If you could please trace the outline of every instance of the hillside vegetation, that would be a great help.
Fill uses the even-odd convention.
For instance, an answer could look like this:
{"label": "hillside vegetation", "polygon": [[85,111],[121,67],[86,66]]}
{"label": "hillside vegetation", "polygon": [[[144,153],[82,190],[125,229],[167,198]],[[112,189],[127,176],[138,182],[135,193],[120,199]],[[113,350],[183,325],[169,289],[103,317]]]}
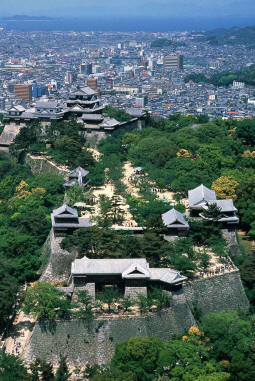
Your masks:
{"label": "hillside vegetation", "polygon": [[255,65],[250,66],[250,67],[239,70],[240,71],[228,72],[226,71],[217,73],[213,75],[210,77],[208,77],[203,74],[191,74],[185,77],[185,82],[194,81],[192,82],[199,83],[209,83],[219,87],[220,86],[227,86],[232,85],[233,81],[238,81],[243,82],[248,85],[251,86],[255,86]]}
{"label": "hillside vegetation", "polygon": [[[51,155],[56,162],[67,164],[71,167],[82,165],[90,169],[92,185],[100,185],[110,180],[120,195],[127,200],[135,220],[144,225],[146,229],[143,237],[131,236],[107,229],[112,223],[112,211],[116,206],[113,201],[105,198],[100,200],[104,215],[94,228],[77,231],[63,241],[63,247],[69,250],[75,247],[79,257],[85,255],[102,258],[145,257],[152,265],[174,267],[189,276],[193,272],[208,267],[209,258],[206,251],[196,251],[196,247],[212,248],[222,260],[228,255],[220,229],[213,221],[191,221],[189,237],[166,243],[162,236],[161,213],[169,209],[171,205],[158,199],[151,191],[152,186],[174,192],[176,201],[186,197],[188,190],[202,184],[215,189],[218,198],[232,198],[239,211],[241,228],[249,234],[252,240],[255,236],[255,120],[231,121],[215,120],[209,123],[205,116],[198,117],[174,115],[166,119],[158,121],[150,120],[148,128],[141,130],[119,130],[98,144],[98,150],[104,155],[96,162],[83,144],[78,126],[72,121],[65,123],[54,123],[48,127],[46,136],[52,145],[50,149],[46,147],[45,136],[40,135],[40,126],[35,124],[21,131],[11,148],[20,163],[12,161],[2,153],[0,158],[0,329],[4,327],[12,310],[18,288],[26,282],[38,279],[40,272],[42,247],[50,230],[50,212],[63,202],[63,178],[51,174],[32,175],[29,168],[22,164],[23,153],[27,151]],[[191,327],[185,335],[176,337],[165,343],[154,338],[132,338],[127,342],[118,345],[111,364],[75,370],[82,380],[89,379],[93,381],[174,381],[182,380],[199,381],[253,381],[255,376],[254,361],[254,318],[241,312],[222,313],[203,316],[197,307],[193,305],[193,314],[200,327]],[[55,378],[52,365],[38,359],[31,366],[30,375],[20,359],[0,352],[0,376],[7,380],[38,380],[38,373],[50,380],[70,380],[70,374],[66,365],[66,359],[62,358]],[[69,317],[70,302],[52,285],[41,283],[26,293],[25,306],[28,312],[33,312],[36,306],[34,295],[38,288],[42,289],[48,318],[54,319],[56,315],[61,319]],[[251,303],[255,305],[255,266],[254,253],[242,251],[242,256],[234,259],[241,271],[242,279]],[[123,164],[128,161],[143,168],[145,181],[140,188],[140,197],[130,196],[121,180],[123,175]],[[86,295],[81,295],[84,306],[82,318],[91,317],[91,305]],[[177,202],[177,206],[182,212],[184,207]],[[52,303],[47,303],[49,296]]]}
{"label": "hillside vegetation", "polygon": [[212,45],[219,45],[230,44],[234,45],[239,44],[245,44],[250,47],[254,47],[255,29],[255,27],[247,27],[243,28],[233,27],[234,28],[227,29],[223,29],[223,28],[210,31],[206,32],[205,37]]}
{"label": "hillside vegetation", "polygon": [[35,176],[31,173],[29,168],[11,161],[6,155],[1,153],[0,158],[0,172],[1,176],[0,187],[0,329],[4,327],[11,312],[11,308],[16,299],[16,293],[20,285],[27,281],[32,281],[38,278],[38,273],[41,263],[40,257],[42,247],[49,233],[51,225],[50,218],[50,214],[53,208],[61,203],[63,198],[63,187],[64,179],[58,175],[44,174]]}

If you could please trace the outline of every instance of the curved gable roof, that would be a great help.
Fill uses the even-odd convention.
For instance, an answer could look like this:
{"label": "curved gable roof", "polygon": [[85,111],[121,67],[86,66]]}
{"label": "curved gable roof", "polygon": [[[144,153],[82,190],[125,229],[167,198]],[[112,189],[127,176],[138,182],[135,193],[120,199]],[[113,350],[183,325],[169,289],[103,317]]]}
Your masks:
{"label": "curved gable roof", "polygon": [[189,190],[188,193],[189,205],[190,207],[195,206],[201,203],[210,201],[211,200],[216,200],[216,195],[215,191],[208,188],[202,184],[196,188],[192,190]]}
{"label": "curved gable roof", "polygon": [[162,220],[164,225],[168,227],[171,227],[171,225],[178,224],[189,227],[189,225],[185,218],[183,214],[178,211],[174,208],[172,208],[172,209],[162,215]]}
{"label": "curved gable roof", "polygon": [[74,208],[72,208],[65,204],[62,205],[62,206],[57,209],[53,210],[53,211],[52,215],[55,216],[66,214],[70,214],[76,217],[78,216],[77,210]]}

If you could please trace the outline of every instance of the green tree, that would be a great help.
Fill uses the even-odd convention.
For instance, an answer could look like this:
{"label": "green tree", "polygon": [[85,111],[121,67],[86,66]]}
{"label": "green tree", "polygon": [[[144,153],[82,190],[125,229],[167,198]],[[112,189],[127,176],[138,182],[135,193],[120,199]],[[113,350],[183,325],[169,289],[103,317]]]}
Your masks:
{"label": "green tree", "polygon": [[62,356],[61,355],[59,366],[56,373],[56,381],[68,381],[70,376],[70,374],[68,370],[68,367],[66,363],[66,358]]}
{"label": "green tree", "polygon": [[40,373],[40,361],[41,360],[37,359],[32,363],[30,365],[31,377],[31,381],[39,381],[40,379],[39,375]]}
{"label": "green tree", "polygon": [[118,297],[119,293],[117,288],[115,287],[106,287],[105,286],[104,291],[102,294],[98,294],[98,299],[102,302],[107,304],[109,312],[110,312],[111,305]]}
{"label": "green tree", "polygon": [[31,314],[39,319],[48,319],[52,320],[57,316],[68,316],[69,312],[70,304],[60,291],[51,284],[39,282],[32,287],[29,287],[26,293],[24,303],[23,311],[27,314]]}
{"label": "green tree", "polygon": [[64,161],[68,161],[68,163],[72,164],[74,159],[81,153],[82,146],[81,146],[80,142],[73,138],[68,136],[62,136],[58,138],[57,138],[54,144],[56,150],[60,152]]}
{"label": "green tree", "polygon": [[0,329],[4,329],[3,328],[8,320],[8,316],[12,313],[12,307],[15,301],[18,285],[16,278],[12,274],[14,270],[12,266],[9,261],[0,256]]}
{"label": "green tree", "polygon": [[151,308],[153,304],[153,300],[150,295],[146,296],[142,294],[137,294],[137,303],[141,314],[148,312],[150,308]]}
{"label": "green tree", "polygon": [[171,304],[172,297],[171,293],[167,291],[157,287],[153,287],[150,292],[149,295],[152,300],[153,300],[153,304],[155,304],[159,310],[160,309],[165,308],[170,306]]}
{"label": "green tree", "polygon": [[245,119],[237,124],[236,132],[236,136],[239,138],[243,139],[246,144],[249,145],[254,146],[255,144],[255,138],[254,125],[255,127],[254,119],[248,120],[250,119]]}
{"label": "green tree", "polygon": [[132,119],[132,117],[123,110],[120,110],[115,108],[111,106],[106,106],[104,110],[105,114],[109,117],[113,118],[119,121],[119,122],[123,122],[128,121]]}
{"label": "green tree", "polygon": [[199,261],[199,266],[204,272],[210,265],[210,255],[204,251],[203,251],[200,256]]}
{"label": "green tree", "polygon": [[41,380],[44,381],[55,381],[55,377],[53,372],[53,368],[52,364],[47,362],[44,360],[40,360],[40,366]]}
{"label": "green tree", "polygon": [[128,340],[128,342],[123,343],[116,346],[115,354],[112,361],[112,365],[114,369],[118,369],[124,372],[131,372],[135,373],[137,380],[142,381],[147,381],[154,380],[155,376],[154,372],[157,367],[158,360],[160,352],[163,346],[162,342],[158,339],[152,338],[144,338],[132,338]]}
{"label": "green tree", "polygon": [[224,311],[217,314],[216,313],[212,313],[202,318],[202,327],[206,335],[210,340],[210,355],[218,361],[228,360],[230,364],[229,369],[234,379],[246,381],[252,381],[255,375],[254,354],[254,324],[253,319],[246,315],[239,316],[237,312],[226,312]]}
{"label": "green tree", "polygon": [[79,185],[77,181],[77,184],[75,184],[69,188],[66,192],[66,195],[68,200],[68,204],[73,206],[76,202],[84,202],[85,200],[85,195],[84,188],[80,186]]}
{"label": "green tree", "polygon": [[134,373],[130,371],[124,372],[120,370],[105,370],[107,371],[103,371],[103,373],[94,375],[91,379],[91,381],[136,381],[137,379]]}
{"label": "green tree", "polygon": [[10,355],[6,353],[2,350],[0,350],[0,377],[1,381],[19,381],[17,380],[24,381],[29,381],[29,377],[26,368],[21,359],[12,355]]}
{"label": "green tree", "polygon": [[209,204],[207,209],[202,212],[202,214],[204,217],[205,218],[212,221],[213,222],[217,222],[220,218],[220,209],[217,205],[216,203],[212,203],[214,204]]}
{"label": "green tree", "polygon": [[125,311],[129,310],[127,309],[133,306],[134,305],[134,301],[129,297],[126,297],[122,299],[121,303],[124,309],[124,311]]}
{"label": "green tree", "polygon": [[78,303],[81,304],[80,310],[79,311],[78,316],[84,318],[88,320],[90,320],[93,318],[92,305],[92,297],[88,294],[87,290],[80,290],[82,291],[78,291],[77,295],[78,299]]}

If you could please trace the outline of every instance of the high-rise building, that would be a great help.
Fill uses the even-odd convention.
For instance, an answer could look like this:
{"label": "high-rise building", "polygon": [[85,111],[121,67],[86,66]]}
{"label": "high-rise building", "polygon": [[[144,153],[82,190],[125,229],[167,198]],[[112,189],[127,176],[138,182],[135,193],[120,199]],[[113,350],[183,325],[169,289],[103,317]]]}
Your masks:
{"label": "high-rise building", "polygon": [[98,91],[97,84],[97,79],[92,76],[88,78],[86,83],[88,87],[89,87],[95,91]]}
{"label": "high-rise building", "polygon": [[84,63],[80,65],[80,74],[91,75],[92,73],[92,63],[86,64],[85,65]]}
{"label": "high-rise building", "polygon": [[68,72],[66,72],[64,82],[65,80],[65,84],[70,85],[72,84],[73,80],[73,78],[72,73]]}
{"label": "high-rise building", "polygon": [[140,107],[144,107],[148,105],[148,96],[146,95],[144,96],[142,96],[136,97],[135,101],[136,105],[139,105]]}
{"label": "high-rise building", "polygon": [[46,86],[40,85],[39,85],[35,82],[33,82],[32,85],[32,96],[36,98],[39,97],[44,96],[42,95],[46,95],[48,94],[48,90]]}
{"label": "high-rise building", "polygon": [[5,110],[5,97],[0,97],[0,110]]}
{"label": "high-rise building", "polygon": [[14,91],[15,97],[22,100],[26,100],[27,102],[31,102],[32,100],[32,85],[28,84],[16,84],[14,87]]}
{"label": "high-rise building", "polygon": [[183,56],[179,54],[171,54],[167,56],[164,56],[163,62],[164,70],[178,69],[179,70],[183,69]]}

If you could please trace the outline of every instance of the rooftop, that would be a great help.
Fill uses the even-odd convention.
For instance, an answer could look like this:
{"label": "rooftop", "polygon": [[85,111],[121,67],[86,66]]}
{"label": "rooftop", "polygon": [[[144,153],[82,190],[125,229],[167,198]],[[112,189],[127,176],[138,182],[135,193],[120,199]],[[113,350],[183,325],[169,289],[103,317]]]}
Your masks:
{"label": "rooftop", "polygon": [[188,191],[189,207],[192,207],[201,206],[201,204],[208,202],[212,200],[216,200],[216,195],[215,191],[208,188],[202,184],[201,185],[194,189]]}
{"label": "rooftop", "polygon": [[163,223],[166,227],[178,227],[189,228],[189,225],[185,218],[183,214],[176,210],[177,209],[172,208],[172,209],[162,215],[162,219]]}
{"label": "rooftop", "polygon": [[161,281],[165,283],[172,284],[177,284],[187,279],[184,277],[177,271],[169,268],[149,268],[149,264],[146,259],[142,258],[122,259],[90,259],[85,256],[81,259],[77,259],[72,263],[72,267],[71,272],[72,276],[107,275],[120,275],[124,279],[149,279],[155,281]]}

